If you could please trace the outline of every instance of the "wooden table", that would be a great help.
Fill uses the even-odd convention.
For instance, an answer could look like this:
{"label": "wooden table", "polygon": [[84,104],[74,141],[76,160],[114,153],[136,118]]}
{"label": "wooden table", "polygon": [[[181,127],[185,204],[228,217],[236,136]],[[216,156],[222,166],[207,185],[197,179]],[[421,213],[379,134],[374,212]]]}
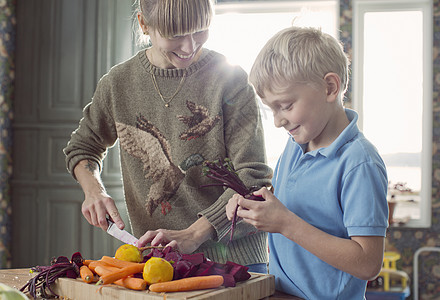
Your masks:
{"label": "wooden table", "polygon": [[[235,295],[244,291],[247,293],[247,299],[255,299],[252,294],[265,293],[269,292],[272,296],[262,298],[271,300],[300,299],[300,298],[285,294],[274,290],[274,283],[273,276],[256,273],[251,273],[252,277],[248,281],[237,284],[238,289],[232,288],[220,288],[203,292],[185,292],[192,293],[193,298],[187,296],[190,294],[186,294],[180,299],[209,299],[215,296],[221,299],[233,300]],[[54,287],[55,291],[61,295],[63,292],[70,293],[75,293],[80,289],[85,293],[92,293],[91,290],[93,290],[94,299],[129,299],[133,298],[142,299],[164,299],[163,295],[157,296],[153,293],[132,291],[116,286],[108,286],[103,289],[100,297],[96,298],[96,286],[89,285],[84,283],[79,279],[75,280],[74,279],[60,278]],[[29,274],[29,269],[2,269],[0,272],[0,282],[15,288],[19,289],[36,274]],[[167,299],[179,299],[177,294],[173,292],[173,297],[168,296]],[[139,297],[141,292],[144,297]],[[223,293],[226,297],[219,296]],[[113,298],[116,294],[118,298]],[[230,293],[225,293],[226,290]],[[120,296],[123,292],[123,297]]]}

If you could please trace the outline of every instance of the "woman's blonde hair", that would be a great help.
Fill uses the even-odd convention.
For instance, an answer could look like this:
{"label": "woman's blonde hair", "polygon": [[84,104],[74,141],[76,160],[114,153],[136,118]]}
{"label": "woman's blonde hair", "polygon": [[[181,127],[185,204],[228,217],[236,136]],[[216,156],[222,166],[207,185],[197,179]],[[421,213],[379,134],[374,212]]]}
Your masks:
{"label": "woman's blonde hair", "polygon": [[[145,24],[153,29],[157,29],[160,35],[166,38],[188,34],[208,29],[211,23],[212,18],[214,14],[214,5],[213,0],[135,0],[135,17],[139,12],[143,16]],[[137,40],[142,44],[149,41],[144,38],[136,17],[135,21],[140,38]]]}
{"label": "woman's blonde hair", "polygon": [[313,28],[289,27],[277,33],[267,42],[258,55],[254,63],[250,73],[250,79],[260,97],[264,97],[264,92],[268,91],[272,93],[277,89],[287,88],[288,83],[301,83],[321,86],[325,84],[324,77],[327,73],[333,72],[339,76],[341,81],[341,96],[345,93],[348,83],[349,61],[340,42],[328,34],[324,33],[319,29]]}

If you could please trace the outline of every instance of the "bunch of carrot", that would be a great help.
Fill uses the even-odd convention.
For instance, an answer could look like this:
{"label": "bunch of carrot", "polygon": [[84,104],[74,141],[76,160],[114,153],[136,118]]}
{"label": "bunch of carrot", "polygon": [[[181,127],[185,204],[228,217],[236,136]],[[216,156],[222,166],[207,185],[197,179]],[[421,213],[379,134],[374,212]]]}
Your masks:
{"label": "bunch of carrot", "polygon": [[113,283],[126,288],[136,290],[145,290],[147,286],[146,281],[141,278],[134,277],[135,274],[142,273],[144,267],[144,263],[136,263],[119,260],[108,256],[104,256],[99,260],[84,260],[83,265],[80,269],[80,275],[83,281],[87,283],[96,283],[98,285],[104,285]]}

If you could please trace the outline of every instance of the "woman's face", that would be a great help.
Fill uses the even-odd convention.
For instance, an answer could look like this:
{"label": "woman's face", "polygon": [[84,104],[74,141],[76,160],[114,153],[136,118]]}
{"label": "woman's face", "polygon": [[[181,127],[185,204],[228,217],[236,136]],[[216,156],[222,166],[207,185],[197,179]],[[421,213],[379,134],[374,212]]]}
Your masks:
{"label": "woman's face", "polygon": [[149,58],[153,65],[162,68],[185,68],[197,61],[201,53],[202,47],[209,37],[209,29],[180,36],[175,36],[171,38],[166,38],[160,35],[160,33],[155,29],[149,31],[150,39],[153,46],[149,51]]}

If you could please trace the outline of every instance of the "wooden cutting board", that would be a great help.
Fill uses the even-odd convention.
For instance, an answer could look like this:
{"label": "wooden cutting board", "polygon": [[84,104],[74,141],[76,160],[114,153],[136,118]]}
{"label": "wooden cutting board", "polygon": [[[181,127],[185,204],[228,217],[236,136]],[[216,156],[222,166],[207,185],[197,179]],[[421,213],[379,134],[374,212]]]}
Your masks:
{"label": "wooden cutting board", "polygon": [[247,300],[261,299],[275,294],[275,283],[274,276],[257,273],[251,273],[251,278],[246,281],[238,283],[236,287],[209,289],[189,292],[167,293],[156,293],[148,291],[135,291],[114,285],[100,287],[93,284],[86,284],[80,279],[75,279],[59,278],[54,287],[54,291],[63,299],[82,300],[87,299],[106,300],[110,299],[133,300],[184,299],[193,300],[193,299],[228,300],[238,300],[249,299]]}

